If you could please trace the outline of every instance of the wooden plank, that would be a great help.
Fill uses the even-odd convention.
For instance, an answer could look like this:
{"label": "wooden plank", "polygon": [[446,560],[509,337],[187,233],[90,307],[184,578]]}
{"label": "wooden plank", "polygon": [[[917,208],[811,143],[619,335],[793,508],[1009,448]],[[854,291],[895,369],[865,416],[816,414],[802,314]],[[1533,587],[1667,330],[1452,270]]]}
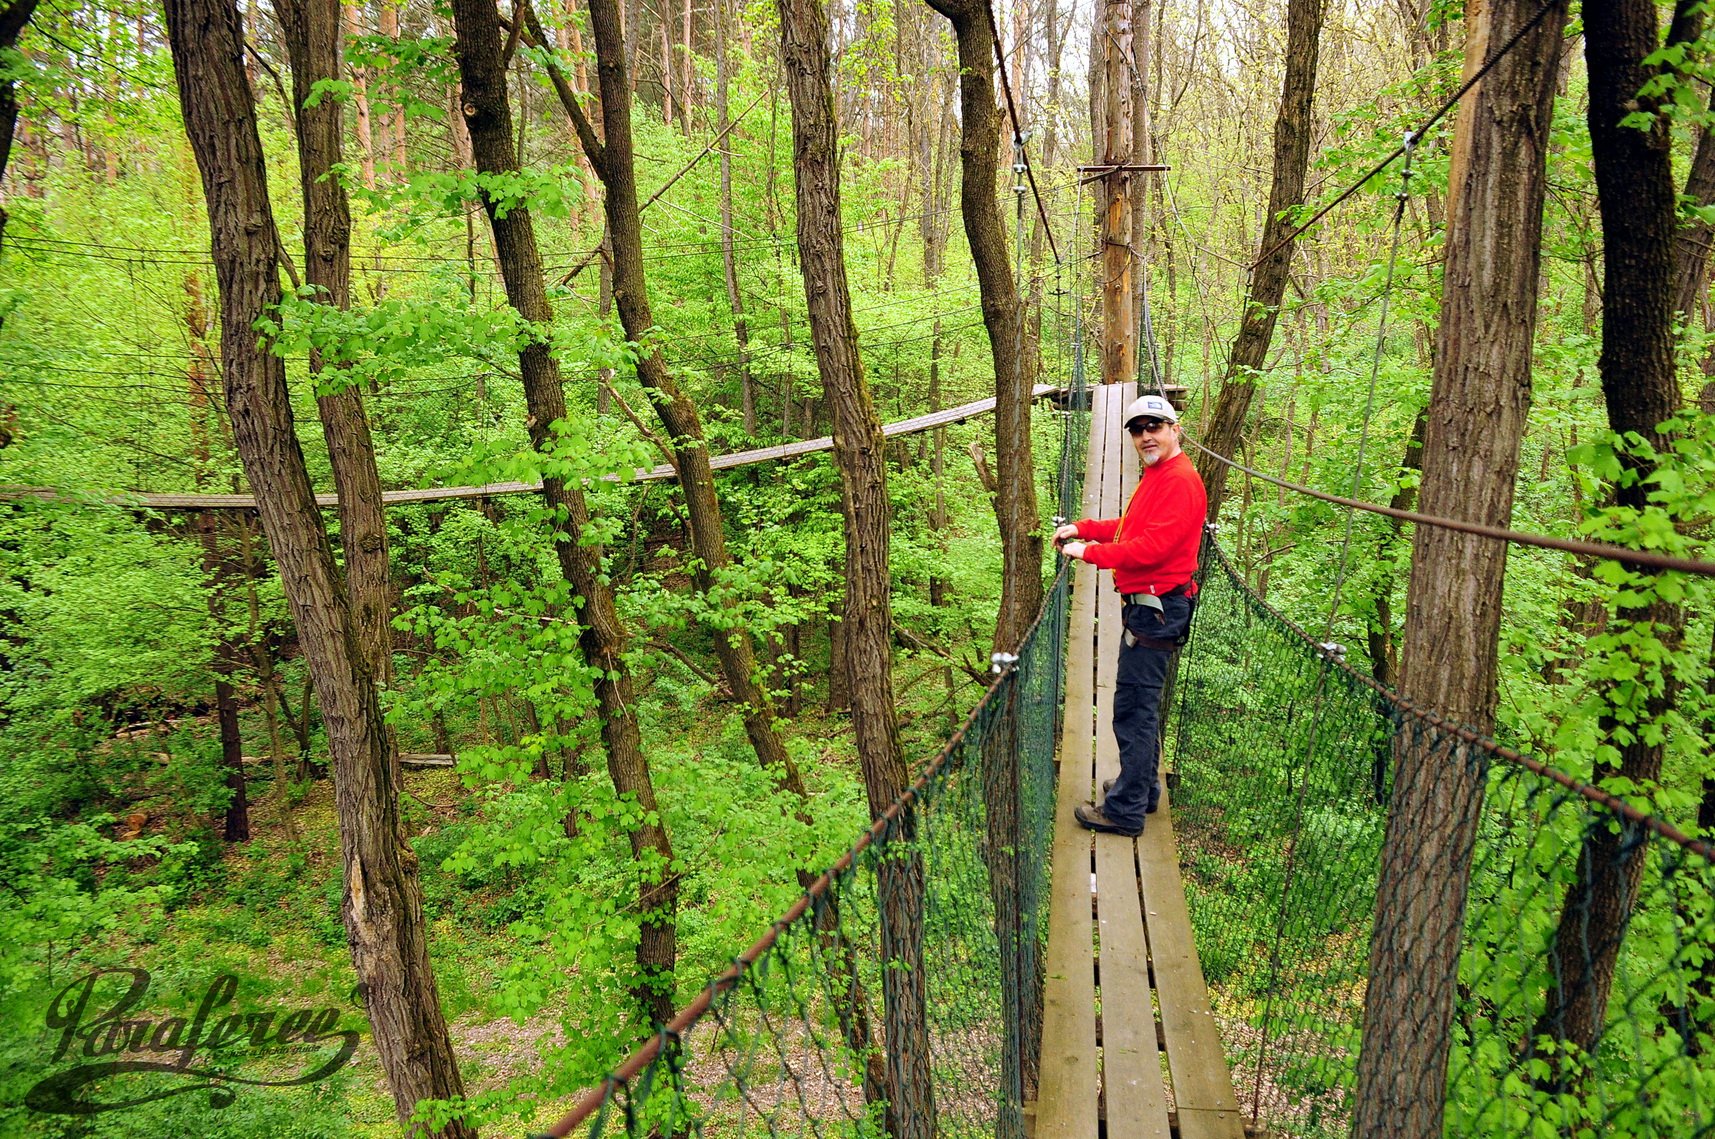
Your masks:
{"label": "wooden plank", "polygon": [[[155,509],[255,509],[255,496],[239,494],[210,495],[133,492],[100,499],[100,504]],[[404,489],[382,492],[384,506],[475,499],[541,491],[540,482],[506,482],[473,486]],[[712,457],[711,469],[722,470],[792,458],[833,449],[831,436]],[[883,436],[893,438],[955,424],[992,411],[996,401],[991,397],[944,410],[882,425]],[[0,486],[0,501],[38,500],[79,502],[82,496],[50,487],[28,486]],[[634,482],[676,480],[676,469],[668,463],[634,472]],[[1040,383],[1033,388],[1033,398],[1058,397],[1064,389]],[[337,494],[317,494],[317,506],[331,508],[339,506]]]}
{"label": "wooden plank", "polygon": [[[1067,676],[1056,806],[1040,1076],[1032,1139],[1090,1139],[1097,1134],[1099,1113],[1090,883],[1090,834],[1076,823],[1071,809],[1087,795],[1091,780],[1094,719],[1092,628],[1098,575],[1093,566],[1075,566],[1067,662]],[[1103,418],[1093,402],[1082,508],[1086,516],[1094,515],[1100,501],[1100,475],[1104,455],[1099,444]]]}
{"label": "wooden plank", "polygon": [[1244,1139],[1243,1123],[1232,1087],[1228,1063],[1213,1019],[1191,929],[1176,851],[1169,796],[1164,788],[1160,808],[1137,843],[1142,880],[1148,940],[1182,1139]]}
{"label": "wooden plank", "polygon": [[1098,1130],[1098,1091],[1090,889],[1090,833],[1076,823],[1071,811],[1090,785],[1093,721],[1091,639],[1076,632],[1090,628],[1096,573],[1093,567],[1079,566],[1075,576],[1065,708],[1055,822],[1049,940],[1044,997],[1044,1015],[1035,1139],[1092,1139]]}
{"label": "wooden plank", "polygon": [[1149,981],[1146,936],[1139,902],[1133,840],[1117,835],[1096,835],[1095,847],[1100,943],[1100,988],[1102,1015],[1103,1096],[1108,1139],[1169,1139],[1170,1130]]}

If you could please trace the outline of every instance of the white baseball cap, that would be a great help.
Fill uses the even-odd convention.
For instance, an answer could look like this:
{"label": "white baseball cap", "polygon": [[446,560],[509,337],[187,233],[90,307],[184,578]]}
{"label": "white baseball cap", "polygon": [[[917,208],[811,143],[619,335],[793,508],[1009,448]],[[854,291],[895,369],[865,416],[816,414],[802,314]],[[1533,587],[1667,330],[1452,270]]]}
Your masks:
{"label": "white baseball cap", "polygon": [[1122,420],[1122,425],[1127,425],[1140,418],[1154,418],[1173,423],[1178,423],[1178,415],[1172,404],[1163,396],[1156,394],[1146,394],[1133,401],[1125,410]]}

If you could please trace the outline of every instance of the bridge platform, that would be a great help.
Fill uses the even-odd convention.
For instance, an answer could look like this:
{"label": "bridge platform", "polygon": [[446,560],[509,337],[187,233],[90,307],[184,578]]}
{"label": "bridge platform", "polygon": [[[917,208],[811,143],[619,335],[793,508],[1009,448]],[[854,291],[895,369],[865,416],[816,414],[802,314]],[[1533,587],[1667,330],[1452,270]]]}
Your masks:
{"label": "bridge platform", "polygon": [[[1118,775],[1117,749],[1110,726],[1120,624],[1120,598],[1092,566],[1079,565],[1074,584],[1064,726],[1060,747],[1052,876],[1052,895],[1039,1086],[1032,1127],[1034,1139],[1244,1139],[1245,1131],[1193,941],[1167,793],[1137,840],[1083,830],[1073,818],[1073,807],[1094,798],[1102,781]],[[1084,506],[1087,517],[1117,517],[1138,479],[1138,460],[1119,418],[1136,389],[1129,384],[1094,387]]]}

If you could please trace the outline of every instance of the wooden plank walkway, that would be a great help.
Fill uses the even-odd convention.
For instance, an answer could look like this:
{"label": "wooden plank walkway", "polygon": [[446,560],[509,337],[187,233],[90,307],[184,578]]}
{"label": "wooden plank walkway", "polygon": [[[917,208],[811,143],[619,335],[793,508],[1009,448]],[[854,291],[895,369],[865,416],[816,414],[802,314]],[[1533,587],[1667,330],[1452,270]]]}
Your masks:
{"label": "wooden plank walkway", "polygon": [[[1101,781],[1118,775],[1117,748],[1110,728],[1121,604],[1108,579],[1098,582],[1095,568],[1079,565],[1074,582],[1065,712],[1055,821],[1051,911],[1039,1097],[1033,1114],[1035,1139],[1170,1139],[1242,1139],[1245,1133],[1192,939],[1167,796],[1139,839],[1093,834],[1080,827],[1071,814],[1076,804],[1096,798]],[[1084,504],[1086,517],[1117,517],[1136,482],[1138,461],[1118,418],[1135,393],[1131,384],[1095,388]]]}
{"label": "wooden plank walkway", "polygon": [[[134,492],[102,499],[104,505],[180,510],[255,509],[255,496],[242,494],[179,494]],[[509,482],[469,486],[422,488],[383,491],[382,498],[385,506],[474,499],[541,491],[540,482]],[[831,436],[714,456],[710,466],[717,471],[798,457],[833,449]],[[991,397],[935,412],[882,425],[883,436],[893,438],[953,425],[993,411],[995,399]],[[0,501],[38,500],[53,501],[78,501],[77,497],[51,487],[27,486],[0,486]],[[677,480],[676,467],[664,464],[650,469],[638,469],[632,481],[645,482]],[[1061,396],[1065,389],[1041,383],[1032,390],[1035,399]],[[317,505],[328,508],[338,507],[338,494],[317,494]]]}

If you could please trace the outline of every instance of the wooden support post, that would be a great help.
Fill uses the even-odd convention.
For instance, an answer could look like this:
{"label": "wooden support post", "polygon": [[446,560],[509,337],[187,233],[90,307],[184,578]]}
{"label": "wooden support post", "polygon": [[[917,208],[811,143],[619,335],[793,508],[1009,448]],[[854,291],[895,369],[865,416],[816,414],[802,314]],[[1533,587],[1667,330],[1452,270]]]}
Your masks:
{"label": "wooden support post", "polygon": [[1132,49],[1131,0],[1103,0],[1102,33],[1105,104],[1102,164],[1110,168],[1103,179],[1104,207],[1102,218],[1102,383],[1127,383],[1136,377],[1136,351],[1132,277],[1132,215],[1130,187],[1133,175],[1132,82],[1129,69]]}

